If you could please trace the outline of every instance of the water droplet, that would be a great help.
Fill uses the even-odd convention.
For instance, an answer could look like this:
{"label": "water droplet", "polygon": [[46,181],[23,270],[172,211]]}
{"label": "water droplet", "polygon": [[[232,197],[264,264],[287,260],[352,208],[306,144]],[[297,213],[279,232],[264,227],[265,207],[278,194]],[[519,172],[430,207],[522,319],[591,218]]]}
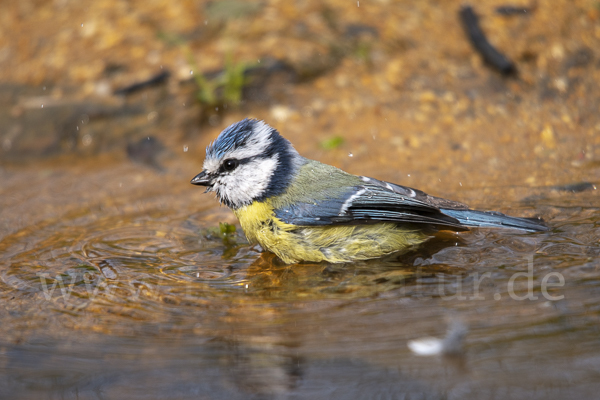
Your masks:
{"label": "water droplet", "polygon": [[81,23],[81,27],[83,27],[83,25],[85,24]]}
{"label": "water droplet", "polygon": [[359,1],[357,1],[357,7],[360,7]]}
{"label": "water droplet", "polygon": [[351,152],[349,152],[348,156],[351,157],[353,157],[353,153]]}
{"label": "water droplet", "polygon": [[89,134],[87,134],[83,136],[82,140],[82,144],[85,146],[89,146],[92,142],[92,136]]}
{"label": "water droplet", "polygon": [[443,352],[444,348],[444,341],[440,339],[432,337],[425,337],[417,339],[408,341],[407,345],[412,352],[418,355],[423,356],[430,356],[439,354]]}
{"label": "water droplet", "polygon": [[412,175],[408,174],[406,175],[409,177]]}
{"label": "water droplet", "polygon": [[462,188],[462,182],[459,182],[459,184]]}
{"label": "water droplet", "polygon": [[43,90],[45,91],[46,90],[46,86],[43,86]]}
{"label": "water droplet", "polygon": [[186,152],[188,151],[188,145],[184,145],[183,147],[183,151]]}
{"label": "water droplet", "polygon": [[159,114],[155,111],[150,111],[152,112],[148,113],[147,118],[148,121],[152,121],[156,119],[158,115]]}
{"label": "water droplet", "polygon": [[42,104],[41,107],[42,108],[45,106]]}
{"label": "water droplet", "polygon": [[194,72],[192,71],[194,70],[190,70],[190,75],[193,75]]}
{"label": "water droplet", "polygon": [[219,107],[215,107],[215,111],[219,111]]}

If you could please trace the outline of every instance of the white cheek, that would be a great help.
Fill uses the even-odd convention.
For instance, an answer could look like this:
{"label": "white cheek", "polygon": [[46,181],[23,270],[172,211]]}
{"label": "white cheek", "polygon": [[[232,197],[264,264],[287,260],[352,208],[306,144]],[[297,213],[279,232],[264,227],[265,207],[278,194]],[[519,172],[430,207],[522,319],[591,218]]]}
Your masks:
{"label": "white cheek", "polygon": [[241,206],[245,204],[249,204],[252,200],[262,195],[267,188],[269,181],[277,166],[277,161],[278,157],[273,157],[268,159],[261,159],[250,162],[241,166],[232,174],[224,177],[220,179],[222,184],[219,188],[228,199],[236,206]]}

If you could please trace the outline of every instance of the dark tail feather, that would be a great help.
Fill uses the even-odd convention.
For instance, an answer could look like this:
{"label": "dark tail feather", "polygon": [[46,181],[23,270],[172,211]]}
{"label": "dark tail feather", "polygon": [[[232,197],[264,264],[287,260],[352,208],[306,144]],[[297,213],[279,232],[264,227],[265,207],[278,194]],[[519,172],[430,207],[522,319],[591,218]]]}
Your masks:
{"label": "dark tail feather", "polygon": [[463,225],[471,227],[502,227],[518,229],[530,231],[547,231],[548,228],[541,219],[533,218],[521,218],[508,216],[498,212],[490,211],[460,210],[440,209],[443,213],[456,219]]}

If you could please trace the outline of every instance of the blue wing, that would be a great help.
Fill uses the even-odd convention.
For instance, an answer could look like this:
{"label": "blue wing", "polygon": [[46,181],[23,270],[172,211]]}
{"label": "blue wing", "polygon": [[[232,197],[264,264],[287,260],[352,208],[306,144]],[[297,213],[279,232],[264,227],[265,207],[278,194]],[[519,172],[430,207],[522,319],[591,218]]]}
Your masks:
{"label": "blue wing", "polygon": [[468,210],[467,206],[463,204],[430,196],[418,190],[366,177],[361,177],[363,184],[349,187],[335,198],[327,198],[309,203],[301,202],[274,210],[276,217],[289,224],[304,226],[363,224],[384,222],[428,224],[460,230],[467,229],[455,218],[444,214],[439,208],[443,206],[457,210]]}
{"label": "blue wing", "polygon": [[349,187],[335,198],[328,198],[310,203],[302,202],[274,210],[276,217],[287,223],[302,226],[317,226],[379,223],[384,222],[425,224],[441,228],[457,230],[466,230],[470,227],[504,227],[532,231],[548,231],[542,220],[507,216],[499,212],[470,210],[465,204],[428,195],[422,191],[366,177],[360,177],[363,184]]}

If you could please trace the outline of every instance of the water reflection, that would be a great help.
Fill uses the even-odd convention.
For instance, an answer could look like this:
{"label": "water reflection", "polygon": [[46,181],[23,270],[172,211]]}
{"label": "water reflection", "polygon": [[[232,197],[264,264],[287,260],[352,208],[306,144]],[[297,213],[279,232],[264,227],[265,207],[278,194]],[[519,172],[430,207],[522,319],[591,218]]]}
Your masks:
{"label": "water reflection", "polygon": [[[4,355],[7,361],[5,367],[10,368],[10,379],[1,378],[0,394],[7,398],[27,398],[26,394],[41,396],[51,394],[56,397],[73,398],[123,397],[132,398],[158,398],[181,398],[274,399],[283,398],[304,399],[327,398],[341,399],[392,398],[439,399],[445,396],[423,383],[404,375],[395,368],[382,368],[354,359],[307,360],[271,349],[267,350],[230,343],[204,346],[187,342],[164,346],[159,350],[141,348],[134,339],[122,339],[118,342],[105,343],[121,353],[106,354],[102,348],[93,345],[93,337],[90,344],[74,343],[70,345],[57,344],[48,352],[44,342],[26,347],[14,347],[7,349]],[[182,345],[186,346],[186,352],[181,351]]]}

